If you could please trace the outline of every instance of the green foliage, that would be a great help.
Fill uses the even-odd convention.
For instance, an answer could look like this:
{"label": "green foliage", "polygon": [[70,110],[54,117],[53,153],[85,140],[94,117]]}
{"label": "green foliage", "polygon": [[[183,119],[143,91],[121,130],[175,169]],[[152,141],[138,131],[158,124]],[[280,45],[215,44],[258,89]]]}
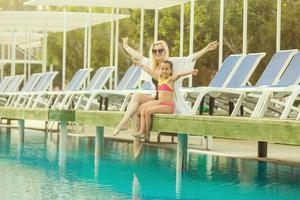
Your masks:
{"label": "green foliage", "polygon": [[21,0],[0,0],[0,10],[24,10],[23,3],[23,1]]}
{"label": "green foliage", "polygon": [[[251,78],[252,84],[256,81],[264,69],[267,63],[275,51],[276,35],[276,0],[249,0],[248,7],[248,52],[266,52],[267,56],[262,62]],[[198,51],[207,45],[211,41],[218,40],[219,36],[219,22],[220,0],[197,0],[195,3],[195,14],[194,51]],[[234,53],[242,53],[243,15],[243,0],[225,0],[225,6],[224,29],[224,57]],[[282,30],[281,49],[285,49],[298,48],[300,41],[300,17],[300,0],[282,0]],[[120,39],[118,43],[119,49],[119,72],[121,77],[131,63],[131,59],[122,48],[121,41],[121,37],[125,36],[129,36],[129,44],[135,49],[139,50],[140,20],[140,10],[134,9],[120,9],[121,14],[128,14],[132,17],[120,21]],[[180,5],[159,11],[159,39],[165,40],[169,44],[171,56],[178,56],[180,43],[179,39],[180,35]],[[92,47],[91,64],[92,68],[96,68],[109,65],[110,61],[110,23],[106,23],[92,28]],[[67,79],[71,78],[75,71],[83,66],[84,34],[84,29],[68,32],[67,37]],[[218,52],[217,50],[206,55],[196,63],[196,67],[200,69],[200,76],[194,79],[195,85],[207,85],[218,68]],[[54,65],[54,70],[61,71],[62,61],[62,33],[50,33],[48,41],[48,63]],[[145,17],[144,44],[143,55],[148,56],[148,49],[153,41],[154,35],[154,11],[150,10],[145,10]],[[22,6],[23,0],[0,0],[0,10],[35,10],[35,7],[26,7]],[[184,55],[189,55],[190,4],[185,4],[185,10],[184,43]],[[68,11],[75,11],[87,12],[89,9],[82,7],[68,7]],[[93,12],[98,12],[111,13],[111,9],[107,8],[93,8]],[[59,7],[51,7],[51,10],[63,10]],[[59,76],[57,80],[57,84],[61,81]]]}

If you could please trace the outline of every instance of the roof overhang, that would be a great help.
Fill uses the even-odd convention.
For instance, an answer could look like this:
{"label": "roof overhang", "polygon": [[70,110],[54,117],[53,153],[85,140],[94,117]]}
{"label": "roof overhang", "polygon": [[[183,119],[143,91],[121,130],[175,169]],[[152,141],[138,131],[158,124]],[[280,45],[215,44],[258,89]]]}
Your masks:
{"label": "roof overhang", "polygon": [[190,0],[30,0],[26,2],[25,1],[24,5],[28,5],[37,6],[41,5],[46,6],[76,6],[97,7],[107,7],[112,8],[110,7],[121,8],[133,8],[138,9],[136,8],[153,9],[161,9],[178,5],[182,3],[190,2]]}
{"label": "roof overhang", "polygon": [[64,22],[64,17],[66,17],[66,31],[69,31],[77,29],[83,28],[89,25],[88,21],[92,26],[108,22],[119,19],[123,19],[129,17],[129,15],[117,15],[94,13],[72,12],[46,11],[4,11],[0,13],[0,31],[30,31],[41,32],[45,31],[50,32],[63,32],[65,27]]}
{"label": "roof overhang", "polygon": [[36,42],[40,41],[43,36],[44,35],[39,33],[35,33],[17,32],[14,33],[10,32],[0,32],[0,43],[3,44],[12,44],[15,36],[15,40],[16,44],[24,44],[28,42],[33,43],[31,42]]}

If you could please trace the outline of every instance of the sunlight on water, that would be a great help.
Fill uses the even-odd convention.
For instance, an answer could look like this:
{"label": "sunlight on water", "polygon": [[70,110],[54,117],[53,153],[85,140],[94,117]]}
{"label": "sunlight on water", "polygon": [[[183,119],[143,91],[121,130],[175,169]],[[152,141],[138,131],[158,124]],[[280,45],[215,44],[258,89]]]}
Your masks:
{"label": "sunlight on water", "polygon": [[59,144],[58,138],[56,134],[46,137],[44,133],[26,131],[25,136],[25,145],[21,144],[18,139],[18,134],[13,132],[9,135],[4,127],[0,136],[0,199],[10,200],[21,199],[29,200],[36,199],[168,199],[207,199],[211,200],[218,199],[273,199],[300,199],[300,167],[221,157],[191,153],[189,157],[188,171],[182,174],[176,174],[176,150],[153,147],[145,147],[140,158],[135,162],[132,158],[132,144],[124,142],[105,141],[104,154],[100,157],[94,155],[94,141],[82,138],[69,138],[67,144]]}

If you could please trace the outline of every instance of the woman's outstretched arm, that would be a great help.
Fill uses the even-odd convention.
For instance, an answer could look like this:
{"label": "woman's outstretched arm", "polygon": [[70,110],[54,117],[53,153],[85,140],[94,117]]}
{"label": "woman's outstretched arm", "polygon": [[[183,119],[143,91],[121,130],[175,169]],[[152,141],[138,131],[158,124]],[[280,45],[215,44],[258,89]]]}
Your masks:
{"label": "woman's outstretched arm", "polygon": [[210,51],[212,51],[216,49],[219,45],[220,44],[216,41],[209,43],[206,47],[199,51],[193,54],[192,62],[193,60],[193,62],[196,61],[205,54]]}
{"label": "woman's outstretched arm", "polygon": [[128,37],[123,37],[122,39],[123,43],[123,47],[128,54],[132,57],[133,57],[133,59],[141,61],[143,57],[142,54],[128,45]]}

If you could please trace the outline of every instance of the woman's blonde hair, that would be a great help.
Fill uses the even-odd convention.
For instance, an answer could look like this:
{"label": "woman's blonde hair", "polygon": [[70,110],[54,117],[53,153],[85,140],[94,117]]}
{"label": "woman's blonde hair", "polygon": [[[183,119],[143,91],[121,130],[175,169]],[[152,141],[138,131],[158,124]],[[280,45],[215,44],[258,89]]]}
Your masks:
{"label": "woman's blonde hair", "polygon": [[166,42],[162,40],[158,40],[158,41],[153,43],[150,48],[149,53],[149,57],[151,61],[151,68],[155,71],[158,66],[159,62],[155,59],[153,54],[152,51],[155,45],[160,45],[164,48],[165,54],[163,61],[164,60],[168,60],[169,58],[169,50],[168,46]]}

